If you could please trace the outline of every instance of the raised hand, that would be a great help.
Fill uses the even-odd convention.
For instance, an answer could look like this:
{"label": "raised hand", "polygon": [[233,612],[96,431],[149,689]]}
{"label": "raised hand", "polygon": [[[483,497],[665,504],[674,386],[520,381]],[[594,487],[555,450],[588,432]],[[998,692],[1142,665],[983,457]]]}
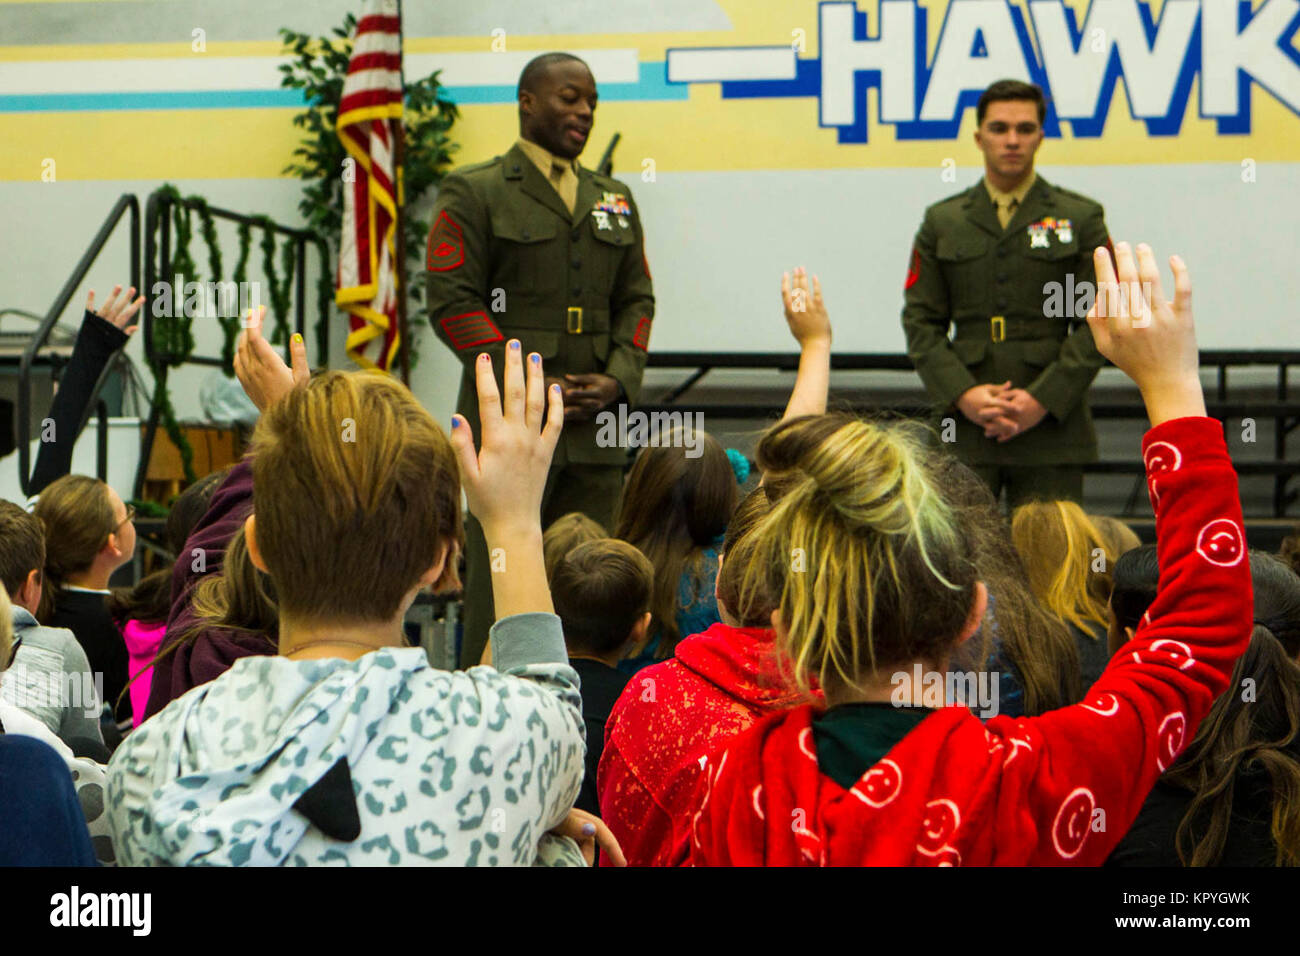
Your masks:
{"label": "raised hand", "polygon": [[1164,295],[1158,266],[1150,246],[1139,244],[1136,259],[1128,242],[1116,243],[1114,264],[1106,247],[1096,248],[1094,255],[1098,291],[1087,319],[1099,352],[1132,378],[1141,391],[1153,426],[1176,417],[1205,416],[1205,411],[1191,303],[1192,285],[1186,266],[1178,255],[1168,259],[1175,279],[1175,297],[1172,303]]}
{"label": "raised hand", "polygon": [[135,287],[130,287],[125,297],[121,297],[122,285],[115,285],[110,297],[97,312],[94,307],[95,294],[93,290],[89,290],[85,309],[110,322],[129,336],[137,330],[138,325],[127,325],[137,313],[145,300],[143,294],[132,302],[132,297],[136,291]]}
{"label": "raised hand", "polygon": [[292,368],[286,364],[280,355],[262,335],[262,324],[267,307],[263,306],[249,312],[244,328],[237,341],[233,364],[236,375],[245,392],[260,411],[264,411],[294,388],[306,383],[310,375],[305,343],[301,335],[297,333],[292,337],[290,347]]}
{"label": "raised hand", "polygon": [[536,352],[529,356],[526,378],[519,340],[510,340],[505,351],[504,400],[498,389],[489,354],[480,354],[475,366],[481,426],[481,449],[476,453],[469,423],[455,415],[451,439],[460,463],[463,483],[470,510],[481,523],[489,540],[497,533],[539,530],[542,495],[547,475],[562,426],[564,401],[558,384],[545,389],[541,358]]}
{"label": "raised hand", "polygon": [[792,279],[791,273],[783,273],[781,290],[785,317],[791,333],[802,348],[810,343],[823,342],[829,346],[831,339],[831,327],[819,279],[814,274],[810,290],[807,271],[803,266],[795,268]]}

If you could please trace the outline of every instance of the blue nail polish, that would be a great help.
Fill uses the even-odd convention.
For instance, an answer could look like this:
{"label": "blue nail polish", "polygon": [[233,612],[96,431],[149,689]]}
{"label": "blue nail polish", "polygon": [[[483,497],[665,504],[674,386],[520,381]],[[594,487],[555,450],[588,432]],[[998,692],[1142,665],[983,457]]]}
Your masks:
{"label": "blue nail polish", "polygon": [[517,340],[513,340],[508,344],[511,349],[516,351],[520,349],[520,342]]}
{"label": "blue nail polish", "polygon": [[451,419],[451,426],[453,430],[454,430],[460,427],[462,423],[462,419],[457,415],[453,415]]}
{"label": "blue nail polish", "polygon": [[532,353],[530,356],[530,361],[534,364],[538,364],[541,360],[541,356],[537,353]]}
{"label": "blue nail polish", "polygon": [[582,829],[583,836],[593,836],[596,832],[596,826],[591,823],[584,823]]}

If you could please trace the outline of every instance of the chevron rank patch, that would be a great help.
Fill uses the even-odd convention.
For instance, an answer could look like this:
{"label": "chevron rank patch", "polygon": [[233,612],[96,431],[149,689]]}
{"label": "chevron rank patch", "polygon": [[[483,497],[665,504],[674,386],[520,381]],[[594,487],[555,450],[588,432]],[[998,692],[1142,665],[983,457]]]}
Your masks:
{"label": "chevron rank patch", "polygon": [[429,234],[427,249],[427,270],[432,271],[449,271],[462,265],[464,260],[463,235],[461,228],[444,210],[439,215]]}
{"label": "chevron rank patch", "polygon": [[455,349],[459,351],[505,340],[499,329],[483,310],[441,319],[440,326]]}

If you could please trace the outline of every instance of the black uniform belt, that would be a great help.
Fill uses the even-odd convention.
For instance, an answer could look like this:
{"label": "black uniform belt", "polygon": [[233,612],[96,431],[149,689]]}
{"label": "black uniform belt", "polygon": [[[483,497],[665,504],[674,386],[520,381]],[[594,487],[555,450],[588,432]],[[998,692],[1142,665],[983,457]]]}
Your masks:
{"label": "black uniform belt", "polygon": [[993,342],[1031,340],[1064,340],[1069,332],[1069,322],[1061,319],[1023,318],[999,316],[993,316],[988,321],[964,320],[957,322],[953,339],[975,339]]}

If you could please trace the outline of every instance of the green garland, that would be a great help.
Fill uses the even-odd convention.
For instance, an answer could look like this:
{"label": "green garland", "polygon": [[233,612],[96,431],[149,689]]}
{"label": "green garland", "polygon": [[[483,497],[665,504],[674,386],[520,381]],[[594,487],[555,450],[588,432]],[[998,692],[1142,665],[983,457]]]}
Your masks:
{"label": "green garland", "polygon": [[273,345],[282,346],[288,344],[289,330],[288,317],[292,283],[296,259],[295,252],[295,243],[292,237],[287,237],[281,249],[281,264],[283,271],[283,280],[277,273],[275,262],[275,224],[267,216],[257,217],[257,224],[263,228],[263,234],[260,244],[263,254],[263,268],[270,286],[271,310],[275,328],[270,339]]}

